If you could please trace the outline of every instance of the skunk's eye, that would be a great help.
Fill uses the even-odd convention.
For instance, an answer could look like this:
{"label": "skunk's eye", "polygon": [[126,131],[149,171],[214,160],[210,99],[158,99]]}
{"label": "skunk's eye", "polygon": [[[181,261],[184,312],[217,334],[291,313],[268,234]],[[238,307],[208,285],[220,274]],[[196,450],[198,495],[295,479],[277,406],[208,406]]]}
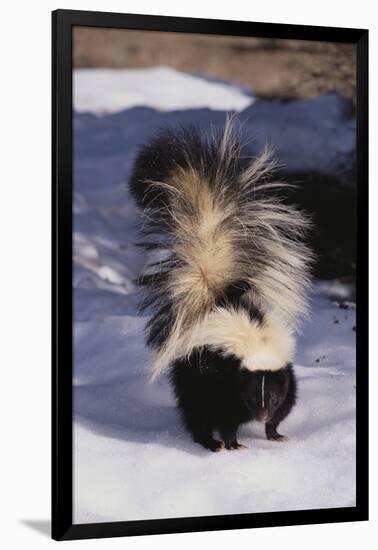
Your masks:
{"label": "skunk's eye", "polygon": [[277,405],[278,403],[278,396],[275,394],[274,393],[271,397],[271,402],[273,406]]}

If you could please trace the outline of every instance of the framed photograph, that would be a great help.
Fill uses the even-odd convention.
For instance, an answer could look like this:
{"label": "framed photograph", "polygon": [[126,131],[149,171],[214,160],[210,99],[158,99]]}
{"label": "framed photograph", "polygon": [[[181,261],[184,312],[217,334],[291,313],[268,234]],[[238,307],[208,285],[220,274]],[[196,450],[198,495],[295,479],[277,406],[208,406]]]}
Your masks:
{"label": "framed photograph", "polygon": [[52,13],[52,145],[53,347],[52,370],[52,536],[56,540],[368,520],[368,30],[59,10]]}

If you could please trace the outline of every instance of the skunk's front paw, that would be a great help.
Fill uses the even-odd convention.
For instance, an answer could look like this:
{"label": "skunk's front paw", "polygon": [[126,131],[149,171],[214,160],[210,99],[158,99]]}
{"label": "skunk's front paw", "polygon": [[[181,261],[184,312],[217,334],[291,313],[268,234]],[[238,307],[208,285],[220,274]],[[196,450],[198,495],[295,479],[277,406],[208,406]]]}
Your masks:
{"label": "skunk's front paw", "polygon": [[229,450],[236,450],[247,449],[247,447],[236,440],[235,440],[228,444],[226,444],[226,449]]}
{"label": "skunk's front paw", "polygon": [[209,439],[207,440],[197,440],[198,444],[199,443],[205,448],[213,452],[217,452],[221,451],[224,447],[223,441],[219,441],[214,439]]}
{"label": "skunk's front paw", "polygon": [[271,434],[267,435],[267,439],[271,441],[281,442],[285,442],[289,440],[289,438],[276,432],[275,434]]}
{"label": "skunk's front paw", "polygon": [[217,452],[221,451],[224,447],[224,446],[223,442],[216,440],[214,440],[210,443],[209,443],[207,448],[213,452]]}

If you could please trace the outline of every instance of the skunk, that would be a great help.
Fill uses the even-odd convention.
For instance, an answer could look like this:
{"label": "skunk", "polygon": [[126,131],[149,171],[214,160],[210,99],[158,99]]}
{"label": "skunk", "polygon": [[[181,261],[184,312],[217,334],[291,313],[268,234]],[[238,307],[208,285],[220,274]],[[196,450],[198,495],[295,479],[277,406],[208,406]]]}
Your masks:
{"label": "skunk", "polygon": [[[312,253],[302,239],[310,224],[308,217],[280,197],[281,183],[272,181],[276,164],[268,147],[256,158],[249,158],[232,121],[228,119],[223,129],[205,133],[194,127],[162,130],[139,150],[129,183],[130,190],[143,216],[143,240],[139,244],[149,251],[148,262],[138,280],[145,295],[141,305],[152,313],[146,327],[146,341],[152,352],[152,379],[168,368],[171,381],[184,422],[194,440],[211,451],[242,448],[236,437],[239,425],[252,420],[264,421],[268,440],[284,440],[277,430],[279,423],[288,415],[296,401],[296,382],[292,364],[295,346],[294,334],[299,319],[307,310],[306,288],[308,284]],[[214,430],[219,432],[221,441],[214,439]]]}
{"label": "skunk", "polygon": [[[255,420],[265,423],[266,436],[269,440],[282,441],[288,439],[277,432],[277,426],[289,413],[295,403],[296,395],[296,382],[293,370],[290,364],[274,372],[262,370],[251,372],[241,366],[239,358],[233,357],[224,357],[215,352],[206,349],[202,352],[194,351],[190,361],[184,358],[176,361],[171,376],[177,399],[186,427],[192,434],[194,440],[212,451],[222,450],[223,444],[229,450],[244,448],[237,440],[237,430],[240,424]],[[219,431],[222,442],[213,438],[214,429]]]}

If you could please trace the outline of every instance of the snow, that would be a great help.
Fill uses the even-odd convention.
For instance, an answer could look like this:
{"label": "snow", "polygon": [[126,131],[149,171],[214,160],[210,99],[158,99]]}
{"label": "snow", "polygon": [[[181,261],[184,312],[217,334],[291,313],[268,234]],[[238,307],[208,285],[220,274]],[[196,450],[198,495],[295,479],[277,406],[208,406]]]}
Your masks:
{"label": "snow", "polygon": [[267,141],[274,146],[279,161],[290,171],[311,171],[344,178],[352,173],[355,160],[356,125],[355,118],[346,116],[346,101],[335,94],[329,93],[316,98],[306,100],[289,102],[260,100],[243,112],[243,117],[248,123],[248,132],[253,132],[255,150],[261,150]]}
{"label": "snow", "polygon": [[[310,171],[350,180],[355,160],[356,123],[354,117],[349,115],[347,102],[335,94],[329,93],[316,98],[299,101],[272,101],[257,99],[243,87],[186,74],[164,67],[157,67],[149,69],[126,69],[120,70],[100,69],[79,69],[74,72],[74,108],[77,113],[87,113],[83,120],[76,116],[77,124],[85,126],[88,134],[79,145],[81,154],[83,147],[93,150],[97,148],[104,154],[115,154],[121,150],[125,153],[163,124],[194,123],[204,127],[223,124],[228,110],[237,112],[244,133],[252,154],[261,151],[268,142],[274,147],[277,159],[290,172]],[[101,119],[104,114],[116,114]],[[92,137],[92,129],[97,131]]]}
{"label": "snow", "polygon": [[220,514],[351,506],[355,504],[355,383],[354,334],[355,310],[341,310],[325,297],[319,297],[315,286],[312,317],[299,340],[296,368],[299,384],[299,402],[280,430],[291,438],[288,443],[267,442],[261,425],[253,423],[240,429],[239,440],[248,446],[248,450],[213,454],[193,443],[181,425],[166,377],[152,384],[148,382],[145,368],[148,359],[142,336],[143,319],[133,314],[127,314],[127,294],[125,298],[125,312],[115,312],[110,300],[108,307],[100,293],[93,289],[91,301],[102,305],[103,315],[89,315],[89,320],[75,323],[75,377],[74,482],[75,522],[108,521]]}
{"label": "snow", "polygon": [[164,111],[194,108],[206,108],[228,111],[232,110],[241,111],[253,103],[254,98],[242,92],[239,87],[231,85],[227,86],[216,82],[211,82],[197,76],[183,73],[168,67],[154,67],[146,69],[123,69],[119,70],[105,69],[98,70],[88,69],[79,69],[74,72],[74,103],[76,112],[95,112],[99,114],[110,113],[137,106],[145,106]]}
{"label": "snow", "polygon": [[[125,186],[137,146],[164,122],[171,124],[197,122],[204,126],[224,123],[225,112],[212,109],[194,109],[183,89],[179,94],[182,99],[181,111],[158,112],[160,98],[155,98],[154,108],[136,107],[99,117],[97,113],[75,114],[74,193],[74,522],[78,523],[221,514],[351,506],[355,504],[355,311],[349,287],[335,281],[315,281],[312,291],[312,310],[299,335],[295,366],[299,382],[299,402],[282,425],[281,432],[290,438],[286,444],[266,441],[261,424],[251,423],[240,429],[240,441],[249,446],[247,450],[212,454],[193,443],[181,424],[166,376],[152,384],[148,382],[148,354],[143,341],[143,326],[148,318],[138,313],[138,294],[133,282],[144,261],[143,253],[133,245],[137,239],[138,216]],[[323,146],[328,149],[338,124],[323,121],[320,112],[310,128],[327,126],[330,132]],[[284,104],[273,113],[277,121],[281,115],[294,117],[293,124],[301,124],[293,104],[289,115]],[[314,100],[315,106],[322,102],[336,106],[334,95]],[[296,142],[284,145],[294,158]],[[268,135],[274,120],[266,119],[265,128]],[[264,103],[259,101],[240,115],[246,120],[245,113]],[[252,127],[247,120],[243,131],[252,133]],[[210,91],[200,101],[211,102]],[[305,101],[295,107],[306,111]],[[262,117],[256,128],[264,129]],[[104,106],[109,91],[104,88]]]}

